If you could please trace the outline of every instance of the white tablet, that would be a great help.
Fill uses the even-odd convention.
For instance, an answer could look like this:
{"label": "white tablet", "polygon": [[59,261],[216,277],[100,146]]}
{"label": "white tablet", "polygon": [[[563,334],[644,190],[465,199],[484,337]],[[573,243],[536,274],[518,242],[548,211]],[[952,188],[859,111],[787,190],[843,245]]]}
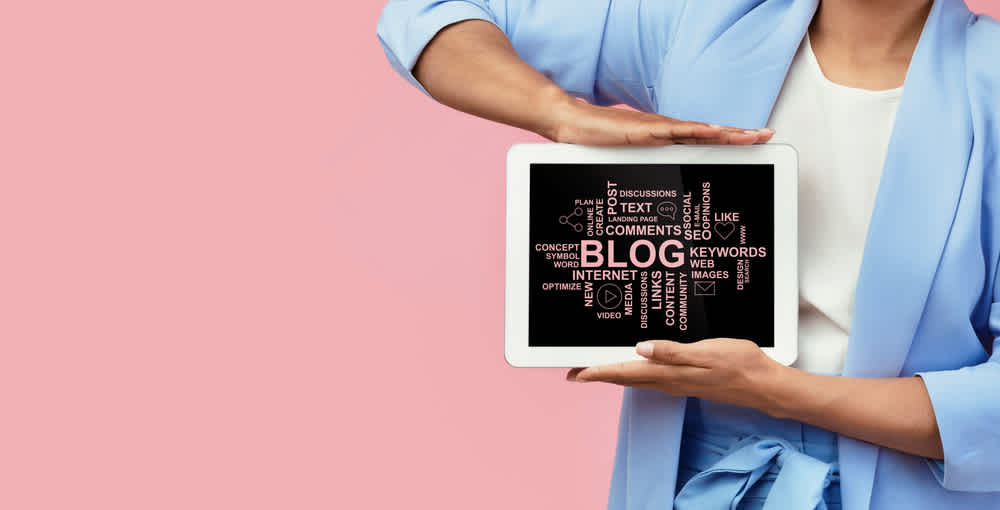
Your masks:
{"label": "white tablet", "polygon": [[507,362],[517,367],[574,367],[637,359],[634,344],[651,338],[688,342],[715,337],[752,339],[771,357],[787,366],[797,357],[797,154],[791,146],[776,144],[745,146],[591,147],[565,144],[520,144],[510,148],[507,165],[505,351]]}

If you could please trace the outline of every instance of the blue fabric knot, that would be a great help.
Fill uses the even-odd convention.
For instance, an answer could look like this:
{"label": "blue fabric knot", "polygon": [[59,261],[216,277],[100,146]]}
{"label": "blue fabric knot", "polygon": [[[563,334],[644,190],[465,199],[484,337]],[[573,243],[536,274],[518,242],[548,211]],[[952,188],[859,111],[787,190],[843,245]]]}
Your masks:
{"label": "blue fabric knot", "polygon": [[824,462],[803,453],[786,440],[770,437],[749,436],[734,445],[731,452],[710,467],[691,478],[675,496],[674,510],[735,510],[747,492],[774,464],[780,469],[763,506],[763,510],[776,510],[793,509],[798,510],[827,509],[823,494],[837,468],[836,462],[830,463]]}

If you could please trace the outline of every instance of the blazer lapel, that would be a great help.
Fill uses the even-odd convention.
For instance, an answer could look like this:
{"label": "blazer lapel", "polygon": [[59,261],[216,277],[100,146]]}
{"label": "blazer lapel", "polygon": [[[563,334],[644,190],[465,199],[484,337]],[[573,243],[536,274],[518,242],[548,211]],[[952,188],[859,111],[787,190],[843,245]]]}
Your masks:
{"label": "blazer lapel", "polygon": [[[965,82],[965,28],[970,11],[958,0],[938,0],[933,6],[909,66],[868,230],[857,286],[849,344],[843,373],[847,376],[872,377],[895,377],[899,376],[922,315],[935,273],[951,228],[968,166],[972,136],[971,116]],[[840,437],[841,482],[845,509],[868,509],[879,448],[868,443]]]}

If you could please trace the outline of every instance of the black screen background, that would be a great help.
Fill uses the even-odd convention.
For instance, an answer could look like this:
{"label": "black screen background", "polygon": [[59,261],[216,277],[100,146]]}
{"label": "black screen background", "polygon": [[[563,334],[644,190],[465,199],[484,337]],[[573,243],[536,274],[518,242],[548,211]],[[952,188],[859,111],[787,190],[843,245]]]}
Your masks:
{"label": "black screen background", "polygon": [[[749,338],[762,347],[774,347],[773,237],[774,233],[774,170],[772,165],[660,164],[531,164],[530,190],[529,337],[529,346],[631,346],[645,339],[665,339],[687,342],[714,337]],[[676,237],[587,236],[586,231],[578,233],[557,220],[572,210],[574,199],[599,195],[606,190],[608,179],[617,182],[620,188],[675,188],[681,197],[687,190],[698,201],[702,181],[711,181],[711,211],[740,211],[741,223],[747,226],[749,244],[767,247],[766,258],[752,259],[751,283],[738,292],[733,285],[717,283],[716,296],[694,296],[692,285],[688,290],[688,328],[685,332],[650,319],[648,329],[639,329],[637,321],[601,320],[595,318],[595,309],[582,307],[580,299],[568,294],[541,290],[541,283],[552,281],[571,281],[571,269],[551,267],[533,248],[536,243],[578,243],[583,239],[611,239],[626,246],[636,239],[645,238],[655,242]],[[739,236],[726,240],[684,241],[685,265],[675,270],[690,272],[690,246],[735,246]],[[735,258],[716,258],[717,268],[735,272]],[[634,289],[634,307],[638,309],[638,289]],[[656,263],[648,270],[664,269]]]}

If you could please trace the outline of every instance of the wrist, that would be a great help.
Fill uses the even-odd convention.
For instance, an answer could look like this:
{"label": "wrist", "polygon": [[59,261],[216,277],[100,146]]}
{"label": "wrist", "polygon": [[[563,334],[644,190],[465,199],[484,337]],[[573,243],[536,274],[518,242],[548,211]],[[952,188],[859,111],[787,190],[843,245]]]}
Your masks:
{"label": "wrist", "polygon": [[585,104],[570,95],[555,84],[552,84],[543,88],[539,94],[538,108],[541,118],[537,129],[533,130],[536,134],[555,142],[567,142],[566,132],[568,127],[573,125],[573,119],[581,106]]}
{"label": "wrist", "polygon": [[792,419],[796,409],[801,409],[802,405],[798,400],[802,393],[808,394],[806,377],[808,373],[775,362],[766,376],[762,378],[758,390],[761,402],[758,408],[762,411],[773,417],[781,419]]}

